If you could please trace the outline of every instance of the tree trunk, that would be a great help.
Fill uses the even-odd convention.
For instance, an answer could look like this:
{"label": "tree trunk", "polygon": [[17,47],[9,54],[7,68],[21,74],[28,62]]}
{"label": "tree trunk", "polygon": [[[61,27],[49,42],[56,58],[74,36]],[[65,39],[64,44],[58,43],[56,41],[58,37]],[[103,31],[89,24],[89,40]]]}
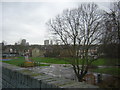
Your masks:
{"label": "tree trunk", "polygon": [[77,76],[78,82],[82,82],[84,77],[85,76],[87,72],[83,73],[83,74],[78,76],[78,78]]}
{"label": "tree trunk", "polygon": [[85,70],[85,71],[82,72],[84,73],[76,75],[78,80],[78,82],[82,82],[85,75],[87,74],[88,70],[88,65]]}

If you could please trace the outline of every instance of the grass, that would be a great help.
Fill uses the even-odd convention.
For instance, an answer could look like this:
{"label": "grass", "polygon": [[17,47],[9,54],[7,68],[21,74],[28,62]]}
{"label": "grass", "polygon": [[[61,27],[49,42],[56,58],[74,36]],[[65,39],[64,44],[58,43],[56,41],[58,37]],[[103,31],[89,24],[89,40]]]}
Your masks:
{"label": "grass", "polygon": [[101,58],[97,60],[92,63],[92,65],[100,66],[104,65],[102,66],[106,65],[104,66],[113,66],[120,63],[120,62],[117,61],[120,61],[120,60],[116,59],[109,59],[105,58]]}
{"label": "grass", "polygon": [[20,58],[10,60],[8,61],[1,61],[9,64],[12,64],[18,66],[23,63],[25,62],[24,57],[18,57]]}
{"label": "grass", "polygon": [[[69,64],[68,60],[67,59],[65,60],[58,58],[42,57],[30,57],[31,60],[35,62],[45,63],[58,64]],[[92,65],[99,66],[105,65],[108,66],[112,66],[116,64],[117,60],[113,59],[109,59],[101,58],[97,60],[92,63]],[[14,59],[9,61],[3,61],[3,62],[16,65],[19,66],[17,65],[21,64],[25,62],[24,57],[18,57],[18,59]],[[69,60],[70,60],[70,59],[69,58]],[[80,61],[80,63],[81,63],[81,62]]]}
{"label": "grass", "polygon": [[101,65],[106,65],[106,64],[105,60],[107,59],[99,59],[95,61],[91,64],[94,65],[98,66]]}
{"label": "grass", "polygon": [[[62,59],[56,58],[42,57],[32,57],[29,59],[31,59],[35,62],[41,62],[36,66],[50,66],[50,62],[52,64],[70,64],[68,62]],[[120,68],[98,68],[96,69],[92,69],[92,72],[103,73],[114,75],[120,75]],[[9,61],[1,61],[3,62],[11,64],[18,66],[20,66],[21,63],[22,65],[25,61],[24,57],[18,57],[17,59],[13,59]],[[106,59],[99,59],[95,61],[95,63],[94,61],[92,65],[98,66],[101,65],[108,65],[107,61],[108,62]],[[43,63],[49,63],[47,64],[41,64]],[[114,59],[113,61],[115,62]],[[113,65],[115,64],[114,62]],[[108,64],[111,65],[113,64]]]}
{"label": "grass", "polygon": [[108,74],[118,76],[120,76],[120,68],[112,67],[108,68],[100,68],[90,70],[93,72]]}
{"label": "grass", "polygon": [[[55,58],[41,57],[32,57],[29,59],[33,59],[31,60],[35,62],[45,63],[58,64],[69,64],[69,63],[61,59]],[[24,57],[18,57],[17,59],[13,59],[8,61],[1,61],[9,64],[12,64],[18,66],[19,66],[25,62],[25,61]],[[39,64],[39,66],[51,66],[48,64]]]}
{"label": "grass", "polygon": [[58,58],[54,58],[44,57],[33,57],[29,59],[32,59],[33,61],[45,63],[58,64],[70,64],[66,61]]}

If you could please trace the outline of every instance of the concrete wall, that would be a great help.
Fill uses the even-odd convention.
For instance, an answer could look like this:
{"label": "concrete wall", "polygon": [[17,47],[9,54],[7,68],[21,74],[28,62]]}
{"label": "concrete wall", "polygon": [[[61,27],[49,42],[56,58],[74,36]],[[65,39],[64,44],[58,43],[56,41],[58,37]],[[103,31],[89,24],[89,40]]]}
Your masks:
{"label": "concrete wall", "polygon": [[42,88],[40,89],[45,88],[99,88],[96,86],[91,85],[84,83],[80,82],[76,82],[71,80],[61,78],[57,78],[41,73],[35,73],[31,71],[26,68],[23,68],[15,66],[9,64],[3,63],[2,66],[2,88]]}

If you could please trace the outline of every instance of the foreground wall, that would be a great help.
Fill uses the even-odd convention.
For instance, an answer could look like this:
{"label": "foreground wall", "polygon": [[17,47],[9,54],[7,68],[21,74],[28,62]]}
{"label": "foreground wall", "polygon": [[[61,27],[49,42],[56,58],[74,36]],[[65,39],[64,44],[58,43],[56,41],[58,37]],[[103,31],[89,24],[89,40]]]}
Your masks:
{"label": "foreground wall", "polygon": [[95,86],[79,82],[77,82],[70,80],[61,78],[57,78],[41,73],[36,73],[31,71],[26,68],[22,68],[8,64],[4,63],[2,65],[2,88],[42,88],[40,89],[45,88],[97,88],[99,87]]}

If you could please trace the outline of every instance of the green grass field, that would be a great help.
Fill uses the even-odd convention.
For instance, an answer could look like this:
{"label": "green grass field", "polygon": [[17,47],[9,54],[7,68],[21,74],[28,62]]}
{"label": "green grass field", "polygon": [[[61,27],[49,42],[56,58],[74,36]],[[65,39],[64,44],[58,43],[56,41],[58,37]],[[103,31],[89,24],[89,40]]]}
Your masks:
{"label": "green grass field", "polygon": [[[68,62],[62,59],[56,58],[42,57],[31,57],[28,59],[30,59],[35,62],[46,63],[51,63],[49,64],[38,64],[41,66],[49,66],[51,64],[70,64]],[[96,69],[92,69],[93,72],[103,73],[115,75],[120,75],[120,68],[98,68]],[[21,63],[22,65],[25,61],[24,57],[18,57],[17,59],[13,59],[9,61],[1,61],[3,62],[11,64],[18,66],[20,66]],[[108,65],[107,60],[105,59],[99,59],[95,61],[95,63],[94,61],[92,65],[100,66],[104,65]],[[111,65],[113,64],[108,64],[110,65]],[[114,62],[113,65],[115,64]]]}
{"label": "green grass field", "polygon": [[[30,57],[32,58],[28,58],[30,59],[34,62],[46,63],[57,64],[69,64],[69,63],[61,59],[55,58],[39,57]],[[9,64],[12,64],[18,66],[21,64],[23,64],[25,61],[24,57],[18,57],[17,59],[13,59],[8,61],[1,61]],[[47,65],[39,64],[42,66],[49,66],[49,64]]]}
{"label": "green grass field", "polygon": [[120,63],[120,60],[116,59],[111,59],[101,58],[97,60],[92,63],[92,65],[100,66],[104,65],[102,66],[113,66]]}
{"label": "green grass field", "polygon": [[[61,58],[56,58],[42,57],[32,57],[28,58],[35,62],[45,63],[58,64],[68,64],[70,63],[66,60],[60,59]],[[101,65],[105,66],[103,65],[108,66],[114,66],[116,64],[117,60],[113,59],[114,60],[110,59],[112,60],[106,59],[99,59],[95,61],[91,64],[97,66],[103,66]],[[25,62],[25,61],[24,57],[18,57],[17,59],[13,59],[9,61],[3,61],[3,62],[16,65],[18,66],[20,64]]]}
{"label": "green grass field", "polygon": [[45,63],[58,64],[70,64],[66,61],[58,58],[54,58],[44,57],[33,57],[29,59],[32,59],[33,61]]}
{"label": "green grass field", "polygon": [[18,64],[21,64],[25,62],[24,57],[18,57],[17,59],[13,59],[8,61],[1,61],[3,62],[11,64],[18,66],[20,65]]}
{"label": "green grass field", "polygon": [[93,69],[90,71],[100,73],[109,74],[117,76],[120,76],[120,68],[112,67],[108,68],[101,68]]}

